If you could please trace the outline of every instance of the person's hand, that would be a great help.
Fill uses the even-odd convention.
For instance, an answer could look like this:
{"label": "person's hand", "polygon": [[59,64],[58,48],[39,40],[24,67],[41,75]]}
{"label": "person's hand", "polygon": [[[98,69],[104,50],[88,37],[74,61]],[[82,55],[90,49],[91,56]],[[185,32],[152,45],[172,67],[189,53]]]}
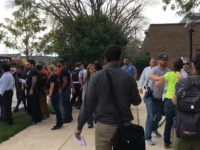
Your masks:
{"label": "person's hand", "polygon": [[141,87],[139,90],[140,94],[143,94],[143,89]]}
{"label": "person's hand", "polygon": [[50,104],[51,102],[51,97],[47,96],[47,100],[46,98],[47,102],[47,104]]}
{"label": "person's hand", "polygon": [[76,93],[75,88],[72,88],[72,94],[74,95]]}
{"label": "person's hand", "polygon": [[33,89],[31,88],[29,92],[29,95],[33,95]]}
{"label": "person's hand", "polygon": [[74,133],[75,137],[79,140],[81,140],[81,136],[79,135],[81,135],[81,131],[80,130],[76,130]]}

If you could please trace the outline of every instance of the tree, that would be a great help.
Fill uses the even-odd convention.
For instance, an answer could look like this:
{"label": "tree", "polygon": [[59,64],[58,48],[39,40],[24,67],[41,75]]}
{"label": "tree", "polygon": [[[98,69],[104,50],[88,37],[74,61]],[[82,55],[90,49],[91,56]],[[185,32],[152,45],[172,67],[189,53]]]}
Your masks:
{"label": "tree", "polygon": [[[147,1],[125,0],[78,0],[74,1],[70,0],[42,0],[38,3],[37,3],[40,9],[45,10],[47,15],[50,16],[53,21],[53,28],[51,33],[45,36],[46,38],[43,39],[44,43],[48,42],[46,49],[49,51],[56,51],[61,57],[65,58],[68,62],[73,63],[76,61],[82,61],[86,63],[86,64],[95,60],[103,60],[103,53],[105,48],[110,44],[118,44],[123,47],[125,47],[129,40],[134,38],[135,31],[136,27],[138,30],[142,25],[144,17],[142,15],[142,11],[145,6]],[[45,39],[51,39],[50,42]]]}
{"label": "tree", "polygon": [[31,55],[38,50],[39,50],[40,41],[42,38],[42,34],[40,33],[46,31],[46,23],[45,19],[41,19],[39,16],[40,13],[37,7],[33,5],[33,1],[31,0],[15,0],[14,3],[17,9],[17,10],[13,12],[12,17],[13,15],[13,19],[5,18],[5,23],[1,23],[0,25],[1,29],[0,34],[0,40],[6,47],[11,48],[18,50],[26,55],[26,56],[28,60],[30,55]]}
{"label": "tree", "polygon": [[[51,51],[56,51],[59,55],[59,56],[65,60],[67,60],[68,66],[71,68],[77,61],[81,61],[86,64],[88,64],[95,61],[96,60],[102,62],[104,58],[104,50],[108,45],[112,44],[116,44],[122,46],[120,47],[125,47],[128,41],[127,37],[122,33],[120,32],[118,27],[104,15],[100,15],[97,21],[92,16],[80,15],[82,16],[77,16],[74,22],[73,27],[69,26],[67,26],[61,27],[56,30],[55,31],[50,33],[47,37],[47,39],[51,38],[52,39],[50,43],[44,45],[48,45],[48,50]],[[45,38],[42,40],[46,41]]]}
{"label": "tree", "polygon": [[182,15],[183,14],[189,14],[193,12],[195,8],[197,8],[200,4],[200,0],[163,0],[163,1],[166,5],[164,6],[164,10],[166,10],[167,6],[171,5],[170,6],[172,10],[178,9],[176,10],[178,10],[178,14]]}

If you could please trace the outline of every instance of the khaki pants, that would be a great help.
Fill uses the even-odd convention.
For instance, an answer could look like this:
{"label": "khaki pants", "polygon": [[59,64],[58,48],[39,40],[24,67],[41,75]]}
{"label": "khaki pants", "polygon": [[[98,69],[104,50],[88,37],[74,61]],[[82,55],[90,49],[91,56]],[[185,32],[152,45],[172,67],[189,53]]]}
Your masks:
{"label": "khaki pants", "polygon": [[195,139],[197,140],[193,139],[187,139],[189,140],[185,139],[181,139],[176,136],[176,133],[174,133],[174,137],[173,150],[200,150],[200,139]]}
{"label": "khaki pants", "polygon": [[98,122],[97,125],[95,133],[95,138],[96,150],[112,150],[112,144],[111,140],[116,129],[117,129],[117,125],[109,125],[101,123]]}

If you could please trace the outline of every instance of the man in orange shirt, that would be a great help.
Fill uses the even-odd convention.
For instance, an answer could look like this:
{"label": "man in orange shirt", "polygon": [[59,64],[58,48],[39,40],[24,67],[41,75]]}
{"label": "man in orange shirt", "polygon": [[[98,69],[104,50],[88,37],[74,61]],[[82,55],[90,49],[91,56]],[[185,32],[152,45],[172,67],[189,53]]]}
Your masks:
{"label": "man in orange shirt", "polygon": [[45,66],[44,62],[40,61],[39,63],[42,67],[43,68],[41,72],[44,73],[48,78],[49,76],[49,75],[45,68]]}

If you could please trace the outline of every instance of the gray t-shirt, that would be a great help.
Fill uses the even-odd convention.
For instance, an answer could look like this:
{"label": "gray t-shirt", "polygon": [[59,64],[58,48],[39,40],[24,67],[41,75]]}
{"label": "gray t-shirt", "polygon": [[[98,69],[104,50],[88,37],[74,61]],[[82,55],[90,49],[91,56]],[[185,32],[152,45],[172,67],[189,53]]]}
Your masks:
{"label": "gray t-shirt", "polygon": [[[154,98],[158,99],[162,99],[162,96],[164,92],[165,86],[165,84],[161,86],[157,87],[155,87],[155,81],[152,81],[151,88],[151,89],[153,92],[153,94]],[[159,69],[159,67],[157,66],[153,68],[152,68],[150,72],[151,73],[156,74],[154,75],[162,76],[166,73],[170,71],[170,69],[166,68],[163,70]]]}

